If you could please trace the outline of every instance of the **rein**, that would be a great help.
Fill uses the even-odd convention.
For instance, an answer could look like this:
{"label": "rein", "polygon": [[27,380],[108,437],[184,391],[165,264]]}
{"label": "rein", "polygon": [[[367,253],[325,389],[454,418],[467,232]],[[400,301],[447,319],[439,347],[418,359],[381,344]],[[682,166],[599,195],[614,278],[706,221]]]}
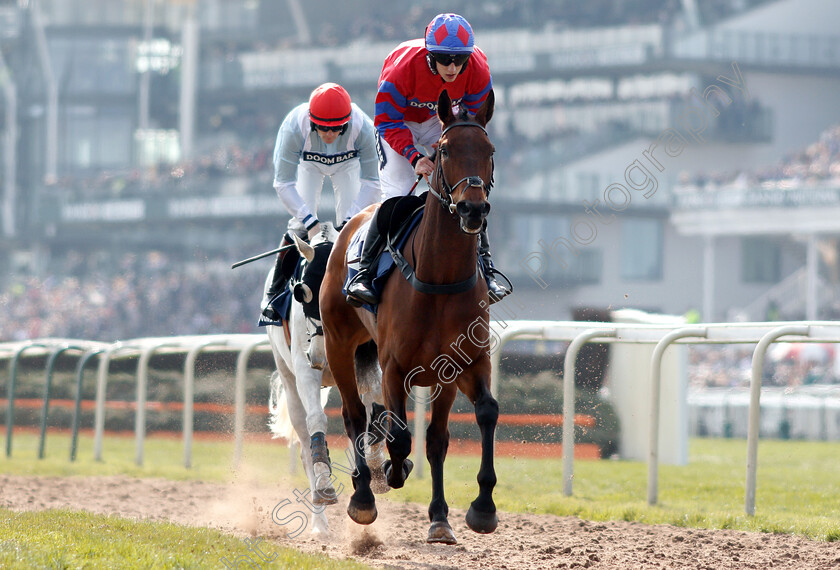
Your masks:
{"label": "rein", "polygon": [[[420,293],[438,295],[452,295],[468,291],[475,286],[480,275],[480,263],[477,262],[475,273],[467,279],[459,282],[444,284],[432,284],[421,281],[417,278],[414,270],[396,246],[389,234],[385,241],[386,249],[391,255],[395,264],[409,284]],[[491,162],[491,179],[488,184],[478,175],[464,177],[452,186],[448,183],[443,172],[442,159],[442,153],[437,152],[436,167],[432,182],[439,181],[441,188],[441,192],[436,191],[429,183],[429,190],[450,213],[454,213],[456,207],[452,200],[452,194],[460,185],[466,182],[468,187],[481,187],[488,196],[494,183],[492,172],[492,158]],[[448,131],[456,127],[472,127],[479,128],[487,135],[486,129],[477,123],[462,121],[457,121],[446,127],[440,135],[439,142]],[[417,211],[426,207],[422,205]]]}

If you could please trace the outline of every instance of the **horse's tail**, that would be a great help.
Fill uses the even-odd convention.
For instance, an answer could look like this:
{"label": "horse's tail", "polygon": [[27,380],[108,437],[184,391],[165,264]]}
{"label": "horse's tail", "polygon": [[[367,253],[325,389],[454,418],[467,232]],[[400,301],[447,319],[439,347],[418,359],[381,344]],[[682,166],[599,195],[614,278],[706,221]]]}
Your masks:
{"label": "horse's tail", "polygon": [[287,395],[279,374],[276,370],[272,373],[270,384],[270,393],[269,408],[270,416],[268,424],[274,438],[282,438],[287,440],[290,446],[300,442],[291,420],[288,410],[288,402]]}
{"label": "horse's tail", "polygon": [[355,354],[355,366],[357,382],[360,393],[364,394],[374,390],[377,394],[381,389],[381,370],[379,365],[377,345],[372,340],[357,347]]}
{"label": "horse's tail", "polygon": [[[271,377],[270,384],[270,391],[269,410],[270,414],[268,425],[273,435],[272,439],[281,438],[286,439],[290,447],[301,442],[292,423],[288,408],[288,399],[287,394],[279,374],[275,369]],[[326,405],[329,395],[330,387],[321,388],[320,398],[322,408]]]}

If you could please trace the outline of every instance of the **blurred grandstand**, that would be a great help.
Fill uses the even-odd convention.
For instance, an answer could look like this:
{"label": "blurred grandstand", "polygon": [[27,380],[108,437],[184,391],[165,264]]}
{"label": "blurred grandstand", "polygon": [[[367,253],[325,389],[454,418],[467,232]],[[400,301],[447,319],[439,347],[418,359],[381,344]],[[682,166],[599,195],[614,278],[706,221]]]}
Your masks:
{"label": "blurred grandstand", "polygon": [[[442,10],[461,12],[474,25],[478,45],[489,55],[498,108],[490,126],[497,153],[491,232],[498,265],[513,278],[518,294],[506,304],[508,318],[568,318],[575,307],[634,308],[678,314],[694,309],[706,320],[834,317],[838,314],[840,209],[840,106],[840,36],[834,29],[840,7],[829,0],[634,0],[550,1],[468,0],[403,4],[374,2],[186,0],[33,0],[0,3],[2,138],[1,339],[54,335],[110,340],[147,335],[253,331],[267,261],[230,271],[231,262],[275,247],[288,218],[271,187],[273,140],[282,117],[323,81],[341,82],[359,105],[370,112],[383,57],[400,41],[420,36],[430,17]],[[684,149],[666,155],[667,139]],[[330,212],[330,192],[326,190],[321,213]]]}

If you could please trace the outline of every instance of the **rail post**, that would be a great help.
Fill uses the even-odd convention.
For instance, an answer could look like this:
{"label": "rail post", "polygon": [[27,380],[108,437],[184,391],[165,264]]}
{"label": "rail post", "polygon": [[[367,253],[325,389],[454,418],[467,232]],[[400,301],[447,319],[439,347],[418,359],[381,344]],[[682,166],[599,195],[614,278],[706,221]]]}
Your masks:
{"label": "rail post", "polygon": [[7,406],[6,429],[6,457],[11,457],[12,449],[14,418],[14,394],[17,381],[18,361],[24,352],[32,348],[46,348],[48,345],[41,343],[27,343],[15,351],[9,363],[9,381],[7,387]]}
{"label": "rail post", "polygon": [[254,341],[240,350],[237,360],[236,371],[235,397],[234,440],[234,467],[238,468],[241,461],[244,436],[245,407],[247,364],[250,356],[260,345],[266,345],[270,342],[268,338],[264,338],[258,341]]}
{"label": "rail post", "polygon": [[73,417],[72,421],[71,436],[70,461],[72,462],[76,461],[78,438],[78,433],[80,425],[81,403],[83,380],[84,370],[85,366],[90,359],[104,352],[104,349],[93,349],[84,354],[80,359],[77,365],[76,374],[76,388]]}
{"label": "rail post", "polygon": [[669,345],[680,338],[693,337],[705,338],[707,334],[707,327],[689,327],[675,330],[668,333],[656,344],[651,359],[651,399],[648,474],[647,500],[649,505],[655,505],[657,501],[658,487],[658,457],[661,390],[661,365],[665,350]]}
{"label": "rail post", "polygon": [[224,346],[228,344],[227,341],[220,339],[206,341],[192,347],[187,354],[184,365],[183,430],[184,456],[184,464],[185,468],[191,468],[192,450],[194,427],[194,393],[195,371],[195,363],[200,352],[210,346],[215,345]]}
{"label": "rail post", "polygon": [[53,373],[56,361],[59,355],[68,350],[76,350],[85,351],[82,347],[74,345],[65,345],[55,347],[47,360],[45,374],[45,384],[40,425],[39,443],[38,450],[38,459],[43,459],[45,454],[45,445],[49,407],[49,403],[51,396]]}
{"label": "rail post", "polygon": [[573,339],[566,352],[564,363],[563,386],[563,426],[562,443],[563,465],[563,491],[566,496],[571,496],[572,492],[574,452],[575,373],[576,359],[581,347],[587,342],[595,338],[605,338],[616,337],[617,331],[614,327],[613,328],[588,329],[578,335]]}
{"label": "rail post", "polygon": [[767,349],[771,343],[783,336],[808,336],[810,332],[810,326],[787,325],[772,329],[762,336],[755,348],[752,361],[752,374],[750,388],[750,399],[748,417],[748,431],[746,477],[745,510],[747,515],[754,516],[755,510],[756,476],[757,472],[757,453],[760,423],[760,399],[763,368]]}

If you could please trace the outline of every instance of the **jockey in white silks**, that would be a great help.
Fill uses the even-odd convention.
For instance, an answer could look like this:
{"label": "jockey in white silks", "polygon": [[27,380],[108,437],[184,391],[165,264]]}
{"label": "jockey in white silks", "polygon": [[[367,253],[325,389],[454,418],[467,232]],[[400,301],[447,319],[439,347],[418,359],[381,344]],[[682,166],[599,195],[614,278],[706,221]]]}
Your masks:
{"label": "jockey in white silks", "polygon": [[[380,200],[380,187],[378,173],[378,163],[373,122],[352,100],[344,88],[334,83],[325,83],[312,92],[309,102],[298,105],[284,119],[278,132],[274,152],[274,189],[291,217],[280,247],[292,244],[291,232],[304,239],[317,233],[319,221],[317,215],[324,179],[329,176],[334,189],[336,226],[340,229],[347,220],[367,206]],[[285,287],[287,279],[280,271],[285,251],[278,254],[274,268],[267,281],[264,298],[261,307],[264,317],[275,322],[280,316],[274,313],[268,301]]]}

